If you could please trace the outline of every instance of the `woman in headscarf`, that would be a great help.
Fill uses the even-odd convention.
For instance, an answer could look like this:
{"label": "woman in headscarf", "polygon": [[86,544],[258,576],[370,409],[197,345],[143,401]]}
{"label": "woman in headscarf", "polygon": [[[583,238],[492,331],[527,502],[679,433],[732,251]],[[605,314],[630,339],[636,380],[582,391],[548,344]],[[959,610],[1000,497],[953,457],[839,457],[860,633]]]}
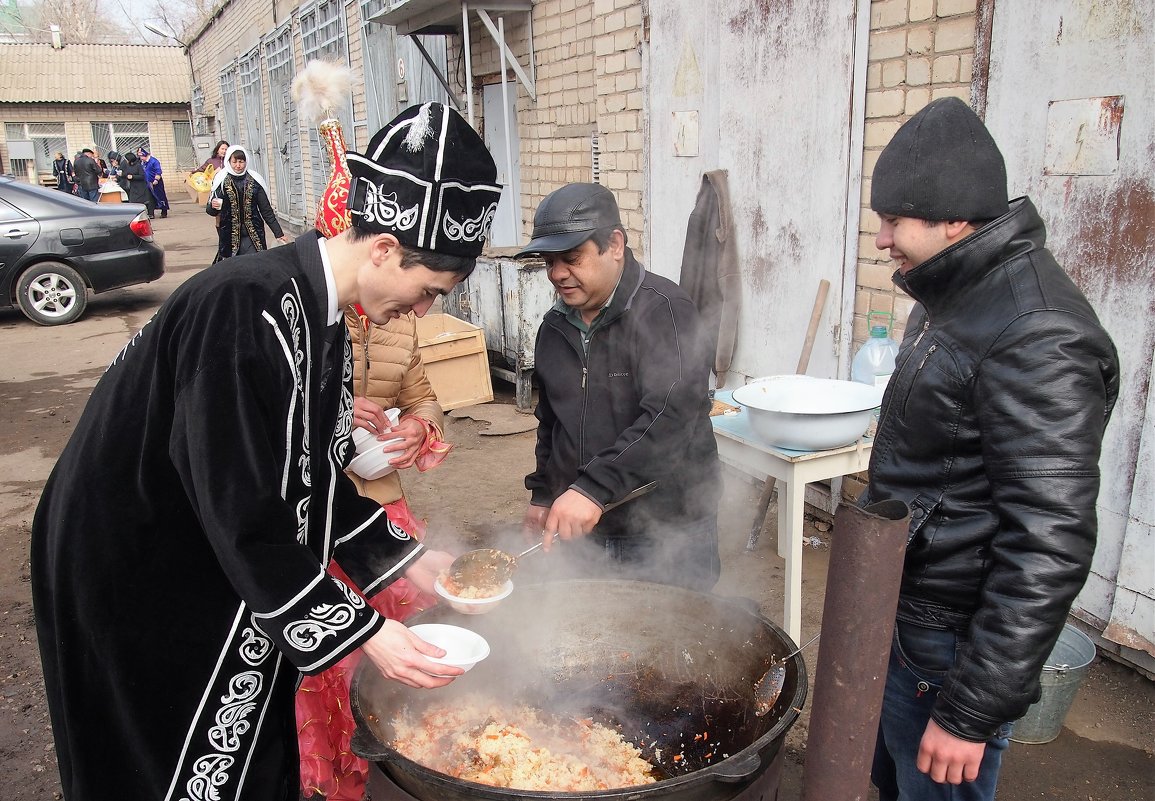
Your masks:
{"label": "woman in headscarf", "polygon": [[286,244],[289,240],[284,234],[270,203],[264,178],[256,172],[248,169],[248,152],[241,146],[232,146],[227,151],[223,169],[214,176],[212,193],[206,208],[207,213],[218,218],[217,225],[219,244],[217,256],[214,262],[234,256],[267,249],[263,226],[268,226],[279,241]]}
{"label": "woman in headscarf", "polygon": [[75,180],[72,162],[64,156],[63,152],[56,152],[53,164],[53,174],[56,178],[57,182],[56,188],[61,191],[69,193],[73,193],[75,186]]}
{"label": "woman in headscarf", "polygon": [[149,216],[153,217],[153,209],[160,209],[162,219],[168,216],[169,205],[162,175],[162,168],[160,163],[147,149],[140,147],[138,152],[153,201],[153,205],[149,206]]}
{"label": "woman in headscarf", "polygon": [[118,175],[118,181],[127,194],[129,202],[145,204],[151,212],[150,204],[152,199],[143,167],[136,153],[128,152],[121,157]]}

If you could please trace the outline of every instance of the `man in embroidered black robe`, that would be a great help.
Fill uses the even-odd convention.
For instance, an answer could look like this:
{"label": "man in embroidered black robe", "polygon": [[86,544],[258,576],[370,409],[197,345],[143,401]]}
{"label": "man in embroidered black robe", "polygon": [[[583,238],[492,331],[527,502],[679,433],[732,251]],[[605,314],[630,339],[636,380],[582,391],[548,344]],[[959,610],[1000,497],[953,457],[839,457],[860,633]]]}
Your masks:
{"label": "man in embroidered black robe", "polygon": [[321,672],[358,647],[388,677],[416,687],[441,687],[461,672],[427,661],[444,653],[382,617],[324,569],[333,556],[369,597],[403,574],[427,591],[451,556],[429,551],[388,519],[379,504],[360,496],[341,470],[351,457],[352,400],[350,346],[340,310],[356,301],[377,324],[412,310],[419,315],[469,273],[485,239],[500,194],[494,164],[477,134],[454,111],[429,103],[406,111],[374,137],[365,156],[350,153],[352,229],[328,241],[309,233],[286,247],[238,258],[190,278],[116,357],[97,387],[42,496],[33,527],[32,574],[37,627],[65,799],[69,801],[215,799],[298,799],[293,692],[300,673]]}

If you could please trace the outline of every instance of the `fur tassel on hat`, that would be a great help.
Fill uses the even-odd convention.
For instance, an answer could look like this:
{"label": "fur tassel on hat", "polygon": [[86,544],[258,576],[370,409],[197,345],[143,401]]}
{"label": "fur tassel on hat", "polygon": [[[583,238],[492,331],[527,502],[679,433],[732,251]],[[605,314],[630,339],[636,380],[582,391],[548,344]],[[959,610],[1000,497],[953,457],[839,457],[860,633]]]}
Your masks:
{"label": "fur tassel on hat", "polygon": [[335,116],[335,110],[345,105],[348,101],[352,86],[352,71],[346,66],[333,61],[313,60],[308,63],[302,72],[295,77],[292,83],[292,95],[301,113],[308,119],[316,123]]}

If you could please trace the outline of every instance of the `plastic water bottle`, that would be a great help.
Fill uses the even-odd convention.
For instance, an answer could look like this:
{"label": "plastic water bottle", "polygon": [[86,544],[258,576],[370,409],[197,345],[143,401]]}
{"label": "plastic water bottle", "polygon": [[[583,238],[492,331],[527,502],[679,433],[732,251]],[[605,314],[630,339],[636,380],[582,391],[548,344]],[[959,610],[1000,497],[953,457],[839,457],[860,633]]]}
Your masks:
{"label": "plastic water bottle", "polygon": [[[898,343],[888,337],[889,327],[886,323],[875,325],[872,319],[869,339],[859,348],[852,361],[851,380],[885,389],[895,368],[895,362],[899,348]],[[890,315],[885,313],[870,313],[869,318],[881,317],[889,321]]]}

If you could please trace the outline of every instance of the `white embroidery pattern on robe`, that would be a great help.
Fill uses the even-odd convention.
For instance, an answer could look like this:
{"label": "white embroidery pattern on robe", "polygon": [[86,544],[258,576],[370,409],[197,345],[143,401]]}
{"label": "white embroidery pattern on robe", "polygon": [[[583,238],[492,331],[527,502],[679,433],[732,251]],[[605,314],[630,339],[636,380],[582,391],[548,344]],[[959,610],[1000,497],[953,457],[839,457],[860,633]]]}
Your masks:
{"label": "white embroidery pattern on robe", "polygon": [[[208,744],[217,752],[200,755],[191,763],[191,776],[184,784],[185,795],[180,796],[180,801],[218,801],[222,797],[219,788],[230,780],[230,770],[237,760],[231,754],[237,753],[245,744],[241,739],[252,727],[251,716],[263,697],[267,699],[267,690],[276,676],[276,665],[271,666],[273,671],[267,678],[261,667],[274,651],[272,640],[260,629],[251,613],[247,616],[249,624],[230,638],[232,645],[226,647],[226,653],[235,647],[235,653],[246,664],[257,670],[240,670],[228,680],[226,693],[218,698],[221,705],[212,715],[213,723],[205,734]],[[243,603],[238,615],[246,614]]]}
{"label": "white embroidery pattern on robe", "polygon": [[188,795],[182,797],[180,801],[216,801],[221,797],[217,788],[227,782],[229,777],[228,770],[234,763],[234,758],[223,754],[215,754],[199,758],[193,766],[193,776],[186,784],[185,789]]}
{"label": "white embroidery pattern on robe", "polygon": [[480,213],[478,217],[459,221],[455,220],[447,211],[444,217],[443,226],[444,232],[449,239],[456,241],[471,242],[485,239],[489,230],[497,209],[497,204],[493,203]]}
{"label": "white embroidery pattern on robe", "polygon": [[389,532],[395,539],[402,540],[407,540],[411,539],[410,533],[408,533],[393,521],[390,518],[387,522],[387,527]]}
{"label": "white embroidery pattern on robe", "polygon": [[347,628],[356,621],[356,611],[365,607],[365,600],[342,582],[333,579],[334,585],[338,586],[348,601],[348,604],[321,604],[311,608],[306,619],[292,622],[284,627],[284,638],[295,647],[304,652],[314,652],[328,638]]}
{"label": "white embroidery pattern on robe", "polygon": [[251,627],[246,627],[242,633],[242,641],[239,651],[240,655],[244,662],[251,666],[256,667],[265,661],[273,649],[272,640],[264,634],[254,620],[250,618]]}
{"label": "white embroidery pattern on robe", "polygon": [[352,354],[350,341],[347,335],[344,339],[344,353],[340,399],[337,419],[336,432],[333,443],[333,455],[337,465],[344,464],[346,453],[352,443],[351,439],[354,415],[352,385]]}
{"label": "white embroidery pattern on robe", "polygon": [[230,753],[236,752],[241,747],[241,738],[250,728],[248,717],[256,709],[256,699],[260,695],[263,685],[263,677],[258,671],[247,671],[231,678],[228,695],[221,697],[222,706],[215,715],[215,725],[210,728],[208,734],[209,741],[219,750]]}
{"label": "white embroidery pattern on robe", "polygon": [[302,316],[299,299],[293,293],[286,293],[281,299],[281,309],[290,328],[294,371],[297,391],[304,401],[302,406],[303,422],[301,440],[301,454],[298,460],[302,482],[306,488],[311,486],[309,419],[307,396],[305,392],[304,365],[306,361],[306,354],[301,342],[301,326]]}

